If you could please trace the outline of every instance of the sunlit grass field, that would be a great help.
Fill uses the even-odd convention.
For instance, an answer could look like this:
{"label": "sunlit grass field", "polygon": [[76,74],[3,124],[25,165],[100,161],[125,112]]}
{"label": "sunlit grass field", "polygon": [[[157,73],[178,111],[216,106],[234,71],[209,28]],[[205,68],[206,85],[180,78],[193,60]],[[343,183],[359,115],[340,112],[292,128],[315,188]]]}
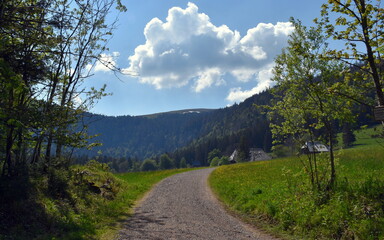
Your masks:
{"label": "sunlit grass field", "polygon": [[303,169],[303,165],[298,157],[294,157],[258,162],[230,165],[217,168],[210,177],[210,184],[220,200],[231,209],[238,213],[247,220],[275,234],[288,239],[384,239],[384,147],[381,147],[380,140],[367,138],[374,132],[373,128],[357,133],[356,147],[337,151],[337,184],[326,201],[318,201],[318,199],[324,199],[311,189],[309,182],[309,178]]}
{"label": "sunlit grass field", "polygon": [[384,138],[379,138],[375,137],[378,133],[383,133],[383,125],[376,125],[376,126],[368,128],[363,128],[355,131],[356,141],[354,144],[354,147],[377,146],[376,145],[384,147]]}

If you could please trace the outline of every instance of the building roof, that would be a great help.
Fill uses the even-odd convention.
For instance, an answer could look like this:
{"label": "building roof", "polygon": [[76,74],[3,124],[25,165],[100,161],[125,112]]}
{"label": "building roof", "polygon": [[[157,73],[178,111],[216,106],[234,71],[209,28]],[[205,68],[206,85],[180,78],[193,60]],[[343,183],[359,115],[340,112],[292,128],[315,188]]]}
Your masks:
{"label": "building roof", "polygon": [[305,153],[316,153],[325,152],[329,152],[329,148],[324,144],[320,142],[316,141],[314,142],[306,142],[301,148],[302,152]]}
{"label": "building roof", "polygon": [[257,148],[251,148],[250,151],[250,161],[260,161],[273,159],[266,153],[265,153],[263,149]]}

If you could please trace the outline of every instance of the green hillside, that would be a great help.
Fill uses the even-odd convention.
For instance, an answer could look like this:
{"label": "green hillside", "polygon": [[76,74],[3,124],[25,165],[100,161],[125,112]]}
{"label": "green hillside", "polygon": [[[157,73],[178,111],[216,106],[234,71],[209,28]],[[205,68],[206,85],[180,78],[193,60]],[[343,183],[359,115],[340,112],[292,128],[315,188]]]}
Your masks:
{"label": "green hillside", "polygon": [[372,138],[372,134],[377,133],[377,128],[356,131],[357,139],[353,148],[346,149],[337,151],[337,178],[336,185],[329,196],[322,196],[311,188],[308,177],[303,168],[302,161],[305,161],[305,156],[285,158],[268,161],[232,165],[220,167],[211,174],[210,181],[211,185],[218,197],[230,208],[242,216],[248,221],[271,232],[289,239],[383,239],[384,235],[384,147],[379,143],[384,141],[378,138]]}
{"label": "green hillside", "polygon": [[254,106],[266,105],[271,101],[272,95],[267,91],[255,95],[238,104],[226,108],[213,110],[207,109],[196,109],[184,110],[141,116],[122,116],[114,117],[86,114],[89,135],[97,135],[92,141],[101,143],[102,146],[94,147],[91,151],[87,150],[77,151],[77,155],[83,155],[94,156],[101,152],[103,156],[114,158],[125,158],[136,157],[142,160],[165,153],[174,153],[173,157],[179,161],[183,156],[191,166],[195,160],[204,165],[209,152],[217,148],[227,155],[232,153],[239,143],[241,137],[245,137],[249,143],[249,147],[270,148],[272,140],[270,136],[269,124],[264,113]]}

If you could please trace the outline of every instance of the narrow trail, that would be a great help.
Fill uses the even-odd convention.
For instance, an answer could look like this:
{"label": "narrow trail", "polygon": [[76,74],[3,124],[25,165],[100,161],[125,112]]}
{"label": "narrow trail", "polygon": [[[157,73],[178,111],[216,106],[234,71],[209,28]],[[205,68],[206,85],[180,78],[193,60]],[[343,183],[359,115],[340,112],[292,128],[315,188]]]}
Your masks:
{"label": "narrow trail", "polygon": [[130,239],[145,239],[149,240],[170,239],[216,239],[220,240],[231,239],[249,239],[270,240],[274,239],[268,235],[258,232],[227,213],[213,195],[207,183],[207,179],[213,168],[187,172],[175,175],[166,179],[161,182],[146,196],[135,210],[135,214],[123,224],[123,228],[119,233],[117,240]]}

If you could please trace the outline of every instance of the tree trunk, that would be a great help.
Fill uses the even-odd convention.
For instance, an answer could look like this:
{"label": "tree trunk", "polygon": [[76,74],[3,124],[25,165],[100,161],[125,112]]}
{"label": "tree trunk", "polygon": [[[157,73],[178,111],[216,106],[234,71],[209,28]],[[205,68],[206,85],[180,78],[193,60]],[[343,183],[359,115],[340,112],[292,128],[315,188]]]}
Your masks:
{"label": "tree trunk", "polygon": [[312,158],[314,154],[312,153],[308,153],[309,171],[310,169],[310,179],[313,190],[315,188],[314,175],[312,163]]}
{"label": "tree trunk", "polygon": [[315,178],[317,190],[319,191],[321,190],[321,186],[319,180],[319,176],[317,164],[316,153],[313,153],[314,165],[314,172],[315,176],[314,176]]}
{"label": "tree trunk", "polygon": [[36,142],[33,152],[31,160],[31,164],[33,164],[39,162],[40,158],[41,151],[41,147],[43,139],[43,136],[39,136],[36,141]]}
{"label": "tree trunk", "polygon": [[329,153],[330,161],[331,172],[329,184],[328,189],[329,190],[333,188],[335,183],[336,177],[335,162],[333,148],[333,133],[332,128],[330,128],[329,135],[329,139],[330,149]]}
{"label": "tree trunk", "polygon": [[364,43],[366,47],[367,53],[367,60],[369,64],[371,70],[371,74],[375,85],[376,93],[378,100],[380,106],[384,106],[384,96],[377,67],[375,61],[375,57],[372,49],[370,37],[369,35],[368,22],[367,16],[364,15],[367,11],[366,7],[365,2],[360,0],[361,10],[361,25],[364,38]]}
{"label": "tree trunk", "polygon": [[51,159],[51,153],[52,143],[53,139],[52,141],[53,136],[52,132],[50,132],[48,138],[47,143],[45,156],[45,160],[46,164],[50,165],[49,164],[49,163]]}
{"label": "tree trunk", "polygon": [[6,175],[11,176],[13,171],[12,160],[12,149],[14,142],[13,138],[14,130],[14,126],[10,126],[7,133],[6,143],[5,162],[3,170],[3,175]]}

